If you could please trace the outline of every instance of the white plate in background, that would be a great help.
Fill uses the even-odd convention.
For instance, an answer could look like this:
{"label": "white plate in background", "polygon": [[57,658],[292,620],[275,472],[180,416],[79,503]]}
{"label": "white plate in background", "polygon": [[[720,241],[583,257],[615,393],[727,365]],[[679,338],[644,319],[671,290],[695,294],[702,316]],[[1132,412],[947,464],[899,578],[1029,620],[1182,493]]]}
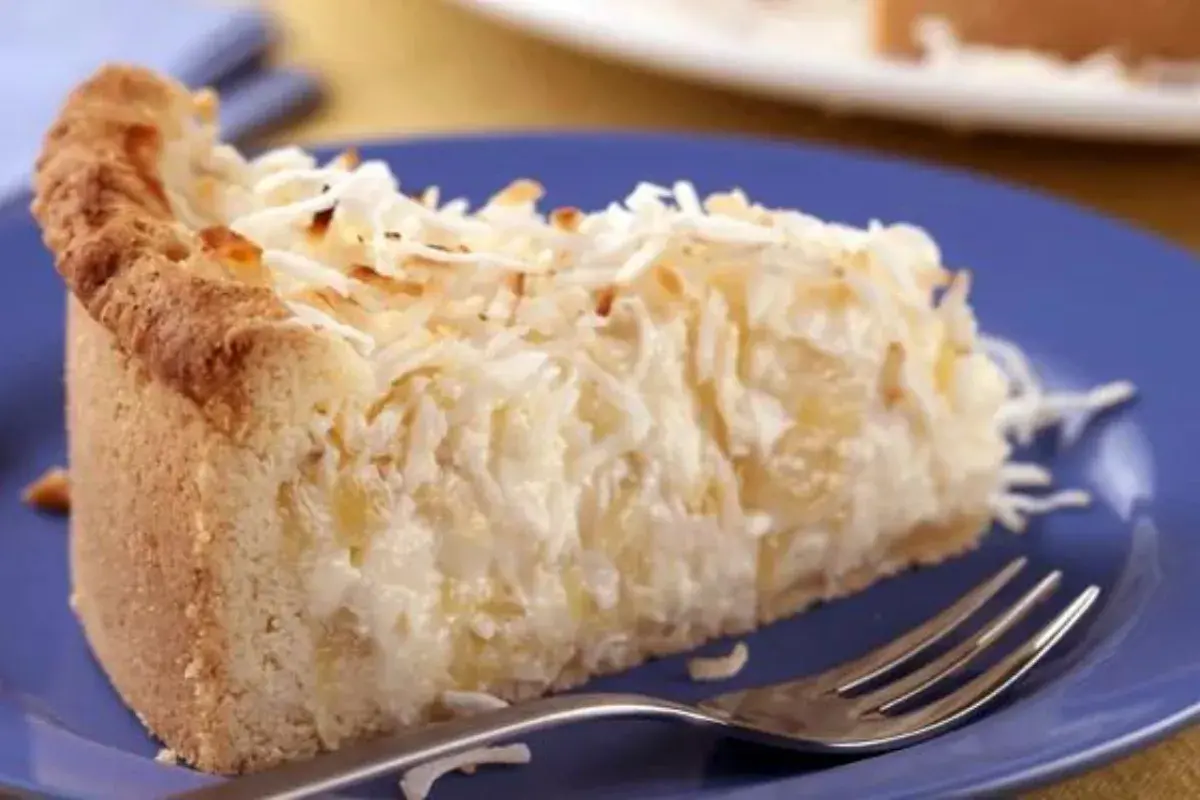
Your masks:
{"label": "white plate in background", "polygon": [[[978,54],[949,68],[908,65],[873,56],[868,47],[866,0],[455,0],[458,4],[514,27],[576,49],[639,65],[658,71],[778,99],[802,101],[840,110],[868,112],[962,129],[1054,134],[1085,138],[1158,142],[1200,142],[1200,88],[1154,86],[1111,79],[1102,65],[1091,69],[1052,67],[1027,57],[981,58]],[[794,11],[751,10],[790,5]]]}

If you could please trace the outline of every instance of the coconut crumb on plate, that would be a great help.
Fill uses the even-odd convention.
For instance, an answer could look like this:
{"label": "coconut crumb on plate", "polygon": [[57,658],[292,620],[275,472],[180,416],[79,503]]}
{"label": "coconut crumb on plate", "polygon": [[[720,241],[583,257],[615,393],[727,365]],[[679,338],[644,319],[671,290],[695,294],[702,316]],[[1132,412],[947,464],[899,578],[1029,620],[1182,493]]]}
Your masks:
{"label": "coconut crumb on plate", "polygon": [[468,716],[478,713],[508,707],[509,703],[494,695],[485,692],[448,690],[442,693],[441,703],[444,708],[456,716]]}
{"label": "coconut crumb on plate", "polygon": [[443,776],[457,770],[470,774],[476,767],[484,765],[517,765],[530,763],[531,753],[527,745],[515,744],[500,747],[479,748],[429,762],[408,770],[400,780],[400,788],[405,800],[424,800],[428,797],[434,783]]}
{"label": "coconut crumb on plate", "polygon": [[[409,770],[402,776],[400,787],[406,800],[423,800],[428,794],[434,782],[442,776],[457,769],[465,775],[474,775],[478,766],[486,764],[521,764],[530,762],[531,752],[526,744],[515,744],[503,747],[476,749],[454,756],[429,762]],[[449,690],[442,693],[440,700],[443,708],[457,717],[464,717],[508,707],[509,703],[501,698],[485,692]]]}
{"label": "coconut crumb on plate", "polygon": [[748,661],[749,653],[748,647],[745,642],[738,642],[727,655],[715,657],[696,657],[689,660],[687,665],[689,675],[693,681],[713,681],[729,679],[739,674],[744,668]]}

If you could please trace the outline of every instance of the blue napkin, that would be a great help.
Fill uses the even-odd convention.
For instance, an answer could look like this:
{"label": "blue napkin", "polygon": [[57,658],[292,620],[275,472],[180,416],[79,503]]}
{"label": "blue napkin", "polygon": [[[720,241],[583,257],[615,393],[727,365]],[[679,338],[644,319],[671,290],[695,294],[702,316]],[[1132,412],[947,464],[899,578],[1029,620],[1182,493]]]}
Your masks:
{"label": "blue napkin", "polygon": [[42,138],[69,90],[104,62],[111,61],[134,63],[172,74],[193,87],[214,85],[222,95],[221,125],[226,138],[235,139],[308,106],[317,96],[317,83],[303,72],[267,68],[261,60],[272,37],[268,19],[255,9],[199,0],[0,0],[0,105],[5,119],[0,125],[0,206],[28,187],[29,175]]}

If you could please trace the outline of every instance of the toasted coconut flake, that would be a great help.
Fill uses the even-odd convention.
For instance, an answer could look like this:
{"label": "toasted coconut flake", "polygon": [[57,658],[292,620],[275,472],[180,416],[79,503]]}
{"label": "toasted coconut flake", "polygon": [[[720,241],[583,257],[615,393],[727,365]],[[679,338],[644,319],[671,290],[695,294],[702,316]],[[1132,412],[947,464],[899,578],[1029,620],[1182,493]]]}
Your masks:
{"label": "toasted coconut flake", "polygon": [[880,389],[882,401],[886,407],[891,408],[903,400],[904,396],[902,373],[905,357],[904,347],[899,342],[892,342],[888,346],[881,371],[880,378]]}
{"label": "toasted coconut flake", "polygon": [[271,272],[263,262],[263,251],[259,246],[245,237],[225,226],[211,226],[198,232],[202,250],[232,273],[238,279],[253,286],[272,286]]}
{"label": "toasted coconut flake", "polygon": [[690,678],[695,681],[713,681],[729,679],[740,673],[748,661],[749,653],[748,646],[743,642],[738,642],[727,655],[716,657],[698,657],[690,659],[687,666]]}
{"label": "toasted coconut flake", "polygon": [[314,213],[311,221],[307,229],[308,237],[312,240],[319,241],[324,238],[331,224],[335,211],[335,206],[330,206],[329,208],[323,209]]}
{"label": "toasted coconut flake", "polygon": [[354,265],[349,272],[350,277],[372,288],[392,296],[421,297],[425,291],[425,285],[415,281],[397,279],[381,275],[367,265]]}
{"label": "toasted coconut flake", "polygon": [[525,295],[526,279],[526,273],[518,271],[509,274],[504,281],[506,285],[518,299]]}
{"label": "toasted coconut flake", "polygon": [[344,313],[350,309],[359,306],[355,300],[327,287],[311,287],[302,290],[289,297],[289,299],[324,308],[336,313]]}
{"label": "toasted coconut flake", "polygon": [[404,259],[402,263],[405,269],[420,269],[453,270],[456,266],[454,262],[450,262],[443,260],[430,258],[422,255],[413,255]]}
{"label": "toasted coconut flake", "polygon": [[575,207],[562,207],[552,210],[549,216],[551,224],[556,228],[565,232],[574,232],[578,231],[579,225],[583,218],[583,212],[579,209]]}
{"label": "toasted coconut flake", "polygon": [[491,198],[490,204],[505,206],[515,206],[538,202],[544,195],[544,189],[538,182],[528,179],[521,179],[514,181]]}
{"label": "toasted coconut flake", "polygon": [[399,785],[406,800],[424,800],[428,797],[434,783],[441,777],[456,770],[468,771],[482,765],[495,764],[517,765],[530,763],[531,753],[527,745],[521,744],[514,744],[507,746],[475,749],[423,764],[406,772]]}
{"label": "toasted coconut flake", "polygon": [[68,512],[70,507],[69,478],[66,468],[55,467],[46,471],[36,480],[25,488],[23,495],[23,500],[26,504],[41,510],[60,513]]}
{"label": "toasted coconut flake", "polygon": [[338,155],[334,160],[336,164],[347,170],[352,170],[358,167],[361,163],[361,158],[358,150],[354,147],[349,147]]}
{"label": "toasted coconut flake", "polygon": [[225,226],[213,226],[199,231],[198,235],[205,250],[227,259],[246,261],[261,259],[262,249],[250,240]]}
{"label": "toasted coconut flake", "polygon": [[597,292],[597,299],[595,307],[595,312],[598,317],[609,317],[616,297],[616,289],[612,286],[608,286],[601,289]]}

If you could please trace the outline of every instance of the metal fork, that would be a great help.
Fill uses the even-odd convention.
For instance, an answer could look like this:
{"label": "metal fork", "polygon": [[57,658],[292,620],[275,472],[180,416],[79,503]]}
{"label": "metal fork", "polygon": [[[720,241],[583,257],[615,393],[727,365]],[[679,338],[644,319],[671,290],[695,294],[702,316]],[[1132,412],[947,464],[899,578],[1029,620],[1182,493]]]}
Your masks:
{"label": "metal fork", "polygon": [[1052,572],[975,633],[927,663],[894,679],[888,676],[914,660],[975,615],[1021,571],[1027,560],[1021,557],[919,627],[859,659],[813,677],[723,694],[693,706],[647,696],[616,694],[578,694],[551,697],[369,741],[317,757],[174,796],[179,800],[299,800],[499,741],[566,724],[613,718],[654,718],[714,728],[732,737],[805,753],[864,755],[896,749],[930,738],[980,713],[1027,673],[1085,616],[1101,594],[1097,586],[1088,587],[1037,633],[968,682],[926,703],[919,700],[982,654],[1059,586],[1062,572]]}

